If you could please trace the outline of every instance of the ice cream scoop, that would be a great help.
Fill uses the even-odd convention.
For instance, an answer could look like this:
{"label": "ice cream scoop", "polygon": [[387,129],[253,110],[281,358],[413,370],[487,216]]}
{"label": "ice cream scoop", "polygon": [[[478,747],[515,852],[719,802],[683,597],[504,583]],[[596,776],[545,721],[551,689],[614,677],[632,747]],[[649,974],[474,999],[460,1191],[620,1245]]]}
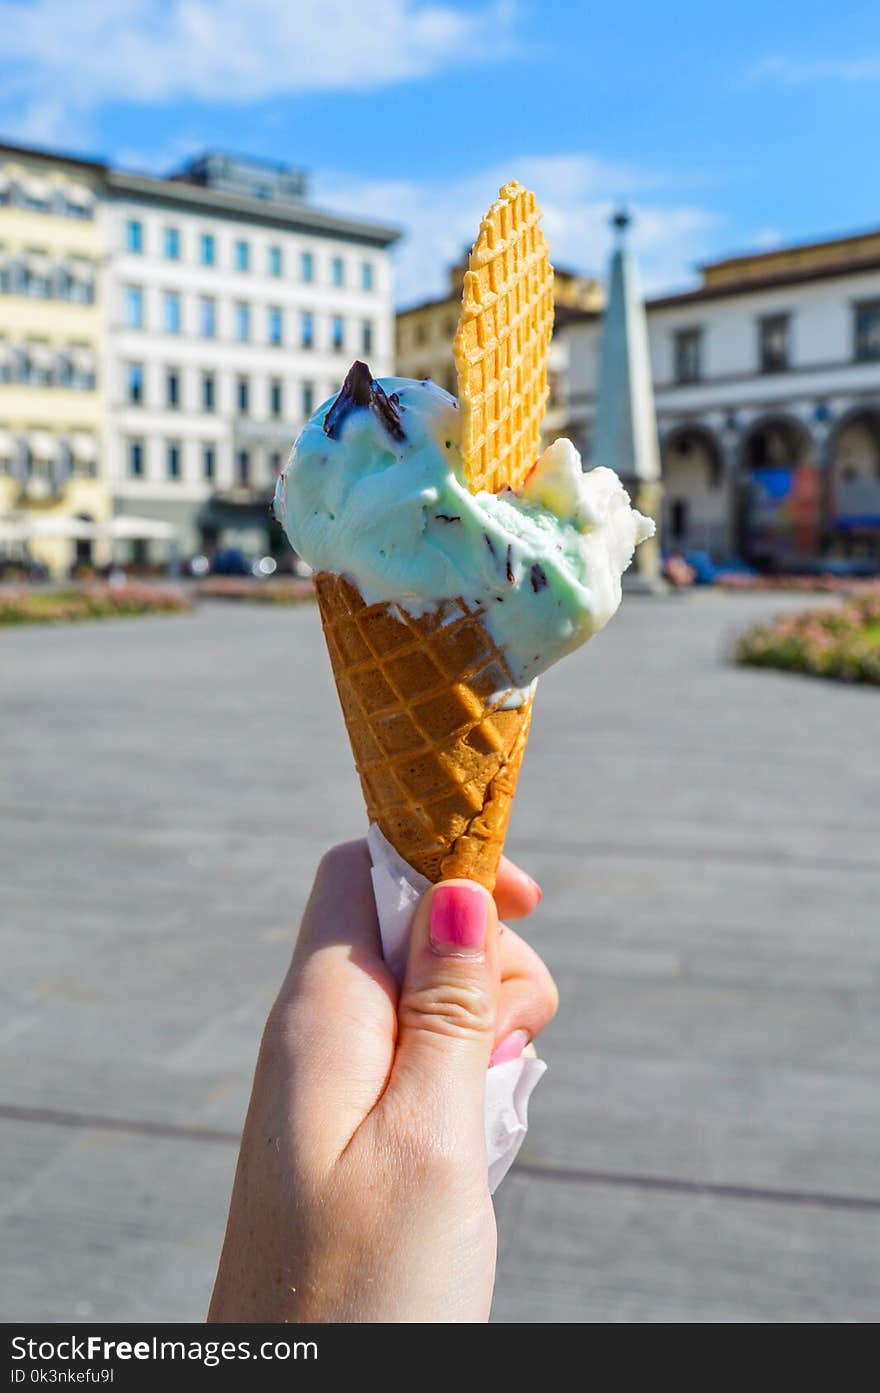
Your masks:
{"label": "ice cream scoop", "polygon": [[316,570],[348,578],[368,604],[394,602],[415,618],[459,597],[483,610],[484,622],[523,690],[543,671],[595,634],[613,615],[621,601],[621,578],[639,542],[652,535],[655,524],[634,510],[615,472],[600,466],[584,473],[578,452],[568,440],[558,440],[542,452],[521,489],[471,493],[466,485],[461,453],[461,417],[456,400],[433,382],[391,377],[374,381],[365,363],[354,364],[340,393],[317,409],[300,434],[276,490],[275,511],[296,551]]}

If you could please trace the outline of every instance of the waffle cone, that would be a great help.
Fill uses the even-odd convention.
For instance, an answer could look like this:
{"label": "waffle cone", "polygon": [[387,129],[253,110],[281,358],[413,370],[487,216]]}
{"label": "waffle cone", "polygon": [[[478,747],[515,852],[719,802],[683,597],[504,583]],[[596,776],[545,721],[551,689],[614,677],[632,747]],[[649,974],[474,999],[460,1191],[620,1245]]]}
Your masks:
{"label": "waffle cone", "polygon": [[548,395],[547,367],[554,314],[554,276],[534,194],[513,181],[500,189],[498,199],[484,216],[464,277],[462,308],[453,347],[462,415],[462,458],[470,492],[520,488],[539,453],[540,430]]}
{"label": "waffle cone", "polygon": [[482,622],[482,610],[461,600],[445,601],[429,613],[415,618],[393,603],[366,604],[355,585],[327,572],[316,575],[315,585],[326,642],[369,817],[406,862],[433,882],[458,876],[475,880],[493,890],[531,717],[532,697],[506,708],[505,703],[517,689],[505,659]]}

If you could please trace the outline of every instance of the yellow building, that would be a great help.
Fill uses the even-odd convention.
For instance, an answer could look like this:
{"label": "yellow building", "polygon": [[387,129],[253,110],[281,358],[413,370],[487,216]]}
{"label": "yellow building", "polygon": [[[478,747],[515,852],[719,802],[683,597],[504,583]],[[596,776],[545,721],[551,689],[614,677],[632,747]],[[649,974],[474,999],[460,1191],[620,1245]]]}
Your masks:
{"label": "yellow building", "polygon": [[104,167],[93,163],[0,145],[0,534],[19,532],[30,558],[46,565],[54,576],[65,576],[73,565],[109,559],[91,544],[88,524],[105,522],[112,513],[110,495],[102,465],[103,402],[100,380],[103,328],[99,299],[103,246],[97,200]]}
{"label": "yellow building", "polygon": [[[396,370],[398,375],[415,379],[429,377],[454,395],[457,391],[456,373],[452,355],[452,345],[460,311],[463,281],[467,263],[465,258],[449,270],[449,290],[446,296],[421,303],[398,313],[396,323]],[[583,317],[592,317],[601,310],[604,299],[602,287],[595,279],[556,267],[554,289],[557,325]],[[552,402],[555,392],[564,379],[567,363],[562,361],[559,348],[555,344],[551,350],[549,381]]]}

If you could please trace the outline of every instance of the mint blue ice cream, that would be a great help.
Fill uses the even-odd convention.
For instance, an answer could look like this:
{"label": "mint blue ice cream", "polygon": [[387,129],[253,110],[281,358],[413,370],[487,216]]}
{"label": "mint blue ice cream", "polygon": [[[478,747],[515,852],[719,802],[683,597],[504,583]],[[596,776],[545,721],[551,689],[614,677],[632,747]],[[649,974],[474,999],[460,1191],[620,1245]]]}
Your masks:
{"label": "mint blue ice cream", "polygon": [[394,602],[415,616],[457,597],[483,604],[487,629],[505,651],[512,672],[523,687],[602,628],[620,605],[622,575],[640,542],[653,534],[655,524],[633,509],[616,473],[602,466],[583,473],[580,456],[568,440],[558,440],[544,451],[520,490],[471,494],[466,485],[460,449],[460,415],[457,401],[433,382],[390,377],[373,382],[365,365],[355,363],[339,396],[322,404],[303,428],[276,489],[274,509],[294,548],[314,570],[343,575],[356,586],[367,603]]}

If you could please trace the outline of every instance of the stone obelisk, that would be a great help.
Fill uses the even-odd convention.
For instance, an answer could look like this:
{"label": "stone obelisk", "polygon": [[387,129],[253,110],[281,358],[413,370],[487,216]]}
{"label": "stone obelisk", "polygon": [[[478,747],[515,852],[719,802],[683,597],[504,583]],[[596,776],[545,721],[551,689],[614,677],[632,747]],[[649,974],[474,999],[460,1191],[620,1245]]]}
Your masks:
{"label": "stone obelisk", "polygon": [[665,589],[660,573],[660,508],[662,491],[659,446],[652,385],[644,304],[639,294],[637,268],[624,238],[631,219],[622,209],[612,216],[616,244],[611,258],[608,298],[602,323],[597,411],[590,463],[610,467],[621,477],[637,509],[654,519],[658,530],[654,537],[637,548],[634,560],[624,577],[625,589],[655,591]]}

